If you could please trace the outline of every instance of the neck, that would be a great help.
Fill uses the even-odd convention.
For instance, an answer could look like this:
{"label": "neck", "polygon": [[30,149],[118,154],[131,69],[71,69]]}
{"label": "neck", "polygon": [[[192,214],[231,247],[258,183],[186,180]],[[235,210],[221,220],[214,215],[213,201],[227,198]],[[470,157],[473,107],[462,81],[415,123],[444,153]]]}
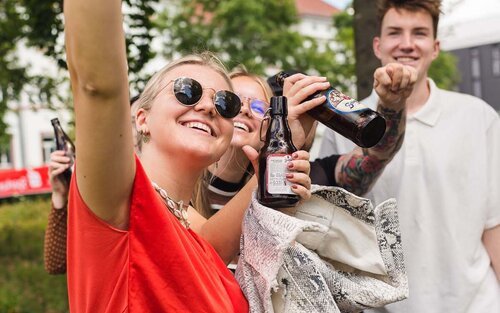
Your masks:
{"label": "neck", "polygon": [[411,115],[415,113],[421,109],[425,104],[429,98],[430,94],[430,86],[426,76],[424,78],[418,81],[415,85],[412,94],[408,98],[406,102],[407,115]]}
{"label": "neck", "polygon": [[217,163],[217,167],[213,164],[208,167],[209,171],[214,175],[228,182],[235,183],[239,183],[244,176],[249,163],[249,161],[247,157],[241,148],[235,148],[231,147],[221,158]]}
{"label": "neck", "polygon": [[195,185],[203,170],[203,168],[197,169],[189,166],[198,162],[189,162],[177,160],[178,157],[174,155],[165,155],[159,151],[155,152],[153,148],[148,148],[143,150],[140,157],[142,165],[151,181],[156,183],[160,187],[166,190],[169,196],[176,201],[182,200],[186,204],[190,202],[194,189]]}

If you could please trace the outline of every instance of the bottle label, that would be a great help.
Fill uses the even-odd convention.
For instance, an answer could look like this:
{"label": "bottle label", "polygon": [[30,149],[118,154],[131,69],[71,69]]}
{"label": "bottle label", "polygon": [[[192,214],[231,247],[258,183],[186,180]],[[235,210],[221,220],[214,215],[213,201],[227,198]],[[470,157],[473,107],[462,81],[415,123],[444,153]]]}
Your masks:
{"label": "bottle label", "polygon": [[266,176],[267,192],[270,194],[295,194],[291,189],[292,183],[287,180],[286,174],[290,172],[287,167],[287,163],[292,160],[291,155],[287,154],[272,154],[267,157],[266,164]]}
{"label": "bottle label", "polygon": [[367,107],[363,105],[356,100],[351,98],[335,89],[331,88],[333,89],[328,90],[326,94],[328,106],[335,111],[342,114],[353,112],[362,111],[367,109]]}

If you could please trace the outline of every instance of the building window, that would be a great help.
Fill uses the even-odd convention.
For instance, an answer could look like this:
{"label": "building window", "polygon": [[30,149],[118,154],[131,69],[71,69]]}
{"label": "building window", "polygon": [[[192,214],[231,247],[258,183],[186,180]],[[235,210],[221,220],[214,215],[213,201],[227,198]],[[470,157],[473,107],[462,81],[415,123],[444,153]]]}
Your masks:
{"label": "building window", "polygon": [[0,169],[11,168],[12,168],[12,158],[10,148],[6,148],[8,149],[1,149],[0,152]]}
{"label": "building window", "polygon": [[481,81],[479,80],[473,80],[472,87],[472,91],[474,96],[481,98],[482,94]]}
{"label": "building window", "polygon": [[500,76],[500,45],[497,44],[492,46],[492,71],[494,76]]}
{"label": "building window", "polygon": [[478,49],[472,49],[471,52],[471,72],[472,78],[480,78],[480,62],[479,53]]}
{"label": "building window", "polygon": [[471,66],[472,88],[472,94],[478,97],[481,97],[482,94],[481,77],[480,63],[479,50],[475,48],[474,48],[470,50],[471,60]]}
{"label": "building window", "polygon": [[55,140],[53,136],[51,135],[42,135],[42,153],[44,165],[50,162],[50,154],[56,149]]}

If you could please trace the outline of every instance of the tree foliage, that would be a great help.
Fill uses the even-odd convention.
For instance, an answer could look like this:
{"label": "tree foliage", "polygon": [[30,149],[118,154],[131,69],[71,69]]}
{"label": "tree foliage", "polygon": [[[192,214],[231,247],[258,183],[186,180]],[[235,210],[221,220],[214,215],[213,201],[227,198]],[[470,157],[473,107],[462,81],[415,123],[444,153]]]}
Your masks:
{"label": "tree foliage", "polygon": [[164,13],[158,20],[158,27],[164,31],[165,41],[163,52],[168,59],[179,53],[183,54],[208,50],[217,53],[230,69],[242,63],[248,70],[257,74],[265,74],[267,69],[296,69],[304,71],[313,71],[334,79],[337,73],[335,69],[337,65],[337,61],[328,43],[319,42],[313,38],[299,34],[297,30],[299,20],[297,14],[294,0],[233,0],[229,1],[215,0],[175,0],[171,12]]}
{"label": "tree foliage", "polygon": [[[0,0],[0,144],[0,148],[8,146],[9,138],[3,118],[8,108],[8,103],[18,103],[23,95],[28,96],[30,104],[40,104],[49,107],[56,103],[67,103],[67,99],[61,98],[61,84],[67,78],[63,39],[62,0]],[[132,80],[132,86],[138,85],[142,87],[143,83],[134,73],[138,73],[150,59],[154,57],[151,47],[152,36],[151,31],[153,27],[151,17],[155,12],[153,7],[159,0],[125,0],[126,12],[124,22],[126,31],[126,35],[129,69]],[[20,46],[33,48],[52,60],[60,71],[55,78],[46,73],[40,74],[33,74],[31,68],[33,64],[24,64],[19,61]]]}

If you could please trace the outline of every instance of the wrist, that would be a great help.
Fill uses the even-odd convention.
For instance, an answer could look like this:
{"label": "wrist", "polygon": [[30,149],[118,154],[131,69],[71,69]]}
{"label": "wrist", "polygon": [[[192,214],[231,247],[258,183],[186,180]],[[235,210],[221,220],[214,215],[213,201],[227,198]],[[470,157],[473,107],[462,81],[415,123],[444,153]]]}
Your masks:
{"label": "wrist", "polygon": [[64,209],[66,209],[67,205],[67,196],[64,196],[60,194],[52,192],[52,198],[51,196],[52,207],[57,210]]}

